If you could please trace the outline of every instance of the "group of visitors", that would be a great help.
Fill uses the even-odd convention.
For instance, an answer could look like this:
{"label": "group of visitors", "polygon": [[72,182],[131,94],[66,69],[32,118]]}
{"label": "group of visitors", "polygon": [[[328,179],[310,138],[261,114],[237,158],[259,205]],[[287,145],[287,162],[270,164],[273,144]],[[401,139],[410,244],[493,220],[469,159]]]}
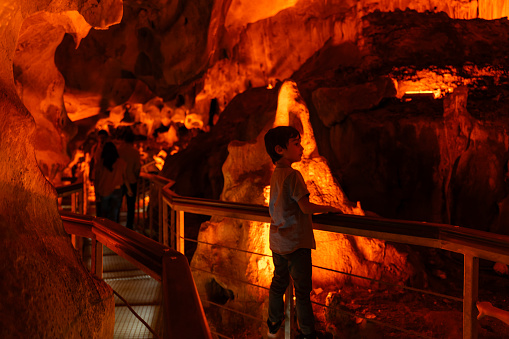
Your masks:
{"label": "group of visitors", "polygon": [[126,227],[132,230],[134,225],[135,207],[137,188],[137,183],[141,168],[141,159],[139,151],[134,146],[134,134],[129,130],[126,131],[120,140],[110,140],[108,132],[104,130],[100,130],[97,135],[97,143],[92,150],[91,173],[90,179],[94,183],[96,204],[96,215],[99,217],[104,217],[118,223],[123,199],[126,195],[127,213],[127,218]]}

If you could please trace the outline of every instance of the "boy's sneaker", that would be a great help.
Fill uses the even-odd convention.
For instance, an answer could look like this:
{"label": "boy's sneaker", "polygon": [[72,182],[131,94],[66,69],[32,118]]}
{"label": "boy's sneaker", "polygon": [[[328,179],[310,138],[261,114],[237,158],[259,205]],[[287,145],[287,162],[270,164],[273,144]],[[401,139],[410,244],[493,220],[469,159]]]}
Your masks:
{"label": "boy's sneaker", "polygon": [[273,324],[270,320],[267,320],[268,330],[267,337],[270,338],[276,338],[279,330],[282,326],[284,319],[282,319],[277,322]]}

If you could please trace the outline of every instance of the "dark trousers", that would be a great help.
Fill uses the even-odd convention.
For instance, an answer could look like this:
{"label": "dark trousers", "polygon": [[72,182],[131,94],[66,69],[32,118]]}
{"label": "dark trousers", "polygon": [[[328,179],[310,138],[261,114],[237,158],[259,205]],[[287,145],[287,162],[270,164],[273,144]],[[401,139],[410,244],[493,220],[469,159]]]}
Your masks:
{"label": "dark trousers", "polygon": [[296,312],[301,332],[306,335],[314,332],[314,318],[310,295],[312,288],[312,274],[311,249],[299,249],[289,254],[281,255],[273,252],[274,274],[269,292],[269,321],[276,322],[284,318],[284,304],[283,297],[290,281],[290,275],[294,283],[296,300]]}
{"label": "dark trousers", "polygon": [[127,188],[124,184],[122,187],[122,197],[125,196],[126,198],[127,212],[127,216],[126,227],[130,229],[133,229],[135,213],[135,207],[137,191],[137,183],[132,183],[130,184],[129,184],[133,193],[133,196],[131,196],[127,195]]}

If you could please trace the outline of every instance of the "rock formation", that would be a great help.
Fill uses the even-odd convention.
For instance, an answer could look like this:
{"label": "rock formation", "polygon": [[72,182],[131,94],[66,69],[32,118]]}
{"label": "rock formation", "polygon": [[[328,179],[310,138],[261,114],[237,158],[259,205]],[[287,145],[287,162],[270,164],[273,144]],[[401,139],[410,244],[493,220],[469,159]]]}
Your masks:
{"label": "rock formation", "polygon": [[[220,1],[209,3],[194,1],[167,3],[163,1],[150,4],[129,2],[125,4],[123,21],[107,30],[91,30],[86,38],[81,39],[82,33],[69,33],[57,49],[55,63],[65,79],[64,108],[61,103],[46,104],[46,119],[38,118],[37,109],[30,109],[41,125],[38,134],[52,136],[39,142],[36,151],[44,174],[52,179],[55,168],[59,168],[95,126],[118,126],[122,118],[124,102],[130,103],[138,132],[149,137],[161,126],[168,130],[158,138],[168,147],[178,140],[176,125],[188,121],[207,132],[223,114],[247,116],[239,111],[234,113],[234,101],[250,99],[238,95],[257,87],[273,87],[290,76],[295,80],[310,111],[318,149],[331,165],[331,171],[351,200],[360,201],[364,207],[383,216],[419,220],[463,223],[448,211],[452,197],[443,186],[454,162],[438,164],[438,152],[448,149],[439,142],[456,143],[449,134],[430,143],[431,134],[422,135],[416,140],[406,140],[408,132],[389,133],[383,125],[392,123],[382,116],[395,112],[402,117],[412,110],[442,114],[443,97],[459,86],[468,85],[473,117],[489,115],[480,103],[489,92],[500,90],[507,76],[506,41],[508,26],[506,19],[499,19],[508,9],[496,2],[425,2],[417,1],[372,3],[364,1],[273,2],[255,10],[242,1],[227,5]],[[178,173],[202,179],[188,191],[176,187],[179,193],[218,198],[222,188],[221,166],[226,158],[226,143],[235,140],[234,133],[220,137],[222,141],[199,167],[191,169],[180,160],[208,153],[203,150],[176,156],[163,172],[177,180]],[[499,192],[488,199],[490,207],[477,214],[489,213],[490,229],[507,230],[496,206],[507,196],[504,192]],[[20,94],[30,92],[26,62],[22,49],[18,48],[15,73]],[[427,102],[420,99],[401,102],[406,93],[428,91],[437,100]],[[376,112],[381,131],[365,126],[361,112]],[[416,149],[414,153],[409,146],[397,159],[393,153],[409,142]],[[372,141],[361,133],[382,133]],[[505,98],[502,92],[496,105],[500,111]],[[211,143],[224,128],[208,136]],[[36,102],[27,97],[26,105],[31,108]],[[64,116],[66,111],[70,112],[72,123]],[[429,119],[425,113],[414,119]],[[387,138],[388,143],[380,144],[381,138]],[[366,152],[376,157],[361,157]],[[399,138],[392,146],[390,138]],[[352,143],[361,148],[354,152]],[[68,152],[60,145],[68,144]],[[59,75],[53,71],[52,80]],[[505,155],[499,154],[501,164]]]}
{"label": "rock formation", "polygon": [[[62,131],[67,123],[61,102],[63,84],[54,67],[48,69],[48,73],[34,71],[42,66],[38,61],[51,63],[52,52],[58,44],[58,40],[46,50],[35,44],[16,44],[20,30],[23,43],[27,34],[36,39],[45,33],[50,40],[63,36],[63,30],[47,30],[57,23],[74,31],[78,36],[83,33],[83,20],[79,18],[79,11],[91,25],[106,27],[112,14],[117,22],[121,15],[121,1],[104,2],[99,6],[92,1],[47,4],[39,1],[10,1],[0,4],[0,70],[0,104],[2,115],[0,126],[0,166],[2,177],[0,184],[0,239],[2,250],[0,261],[0,285],[3,295],[0,304],[0,336],[7,338],[21,337],[68,338],[112,338],[114,321],[114,302],[111,289],[103,282],[90,275],[73,249],[69,235],[64,231],[57,207],[55,190],[42,174],[35,157],[34,144],[42,139],[52,138],[39,145],[42,152],[47,151],[50,158],[62,148],[55,125]],[[15,68],[15,71],[26,84],[15,87],[13,76],[13,58],[17,47],[18,54],[24,47],[34,54],[24,54],[27,63],[33,63],[35,70]],[[24,98],[27,107],[33,109],[33,117],[19,98]],[[54,164],[62,164],[63,158],[58,156]],[[57,147],[53,148],[52,142],[57,142]]]}
{"label": "rock formation", "polygon": [[[368,0],[264,1],[255,4],[248,1],[163,0],[153,1],[85,1],[49,2],[14,0],[1,5],[0,104],[3,109],[0,165],[3,173],[1,217],[6,249],[1,272],[14,272],[1,282],[6,290],[23,293],[8,298],[16,301],[18,319],[28,320],[32,309],[42,308],[52,291],[64,291],[63,283],[77,289],[74,313],[81,321],[91,313],[108,314],[110,305],[97,304],[105,310],[84,311],[83,300],[87,300],[96,283],[81,270],[76,274],[86,287],[68,282],[76,279],[72,251],[59,222],[52,189],[42,174],[56,184],[62,168],[69,162],[90,131],[105,126],[120,126],[129,104],[133,128],[150,139],[160,127],[167,130],[160,137],[168,147],[178,140],[177,124],[201,130],[184,150],[169,157],[161,174],[176,180],[175,191],[185,195],[260,203],[270,170],[259,144],[259,137],[274,118],[282,83],[291,77],[300,92],[300,103],[310,114],[305,136],[313,134],[316,142],[303,171],[309,173],[317,168],[338,185],[331,191],[324,190],[331,185],[315,185],[316,195],[352,209],[359,200],[363,209],[387,217],[450,223],[509,234],[507,177],[508,147],[507,114],[508,102],[507,86],[509,22],[504,17],[509,11],[504,1],[424,1],[418,0],[373,2]],[[386,263],[376,254],[393,251],[401,269],[396,278],[404,280],[412,273],[403,254],[388,245],[368,242],[362,254],[368,265],[351,267],[361,271],[378,265],[383,276]],[[44,285],[35,297],[41,281],[19,281],[19,277],[42,267],[24,259],[45,258],[45,263],[56,263],[62,255],[65,270],[55,289]],[[202,239],[215,238],[223,243],[238,242],[225,229],[238,227],[244,240],[252,239],[255,226],[236,223],[228,227],[215,220],[203,226]],[[257,272],[267,272],[267,259],[245,258],[242,264],[255,281],[265,281]],[[61,324],[37,318],[26,332],[38,333],[46,322],[56,336],[65,332],[66,318]],[[254,174],[241,183],[255,188],[247,191],[236,183],[244,174],[231,166],[242,158]],[[18,334],[20,322],[5,318],[8,334]],[[52,255],[26,255],[26,251],[40,248]],[[45,247],[38,238],[51,239],[56,244]],[[90,321],[98,327],[85,333],[101,333],[102,324]],[[318,153],[327,160],[328,166],[317,160]],[[338,237],[334,242],[347,243],[352,240]],[[245,149],[253,150],[253,158],[247,158]],[[2,313],[11,304],[1,303]],[[264,243],[252,244],[266,251]],[[211,258],[224,258],[225,252]],[[40,246],[24,246],[33,242]]]}
{"label": "rock formation", "polygon": [[[264,192],[269,184],[273,165],[265,150],[263,136],[270,127],[282,125],[290,125],[300,129],[304,151],[302,161],[292,166],[301,172],[311,193],[310,201],[320,204],[330,204],[339,208],[345,213],[350,214],[365,215],[358,204],[350,202],[333,178],[326,160],[319,156],[313,131],[309,119],[309,113],[301,98],[295,83],[286,81],[280,88],[277,112],[253,143],[233,142],[228,145],[228,157],[223,166],[225,182],[221,200],[259,204],[266,204]],[[245,282],[267,288],[269,287],[273,272],[268,243],[268,224],[235,220],[227,218],[214,218],[210,222],[203,223],[198,237],[199,243],[191,263],[191,267],[198,268],[194,274],[199,292],[209,295],[207,287],[213,279],[225,290],[230,291],[230,296],[227,306],[257,317],[263,317],[268,306],[266,290],[239,282]],[[388,281],[405,281],[416,274],[415,267],[408,260],[408,254],[382,241],[325,232],[315,231],[317,250],[313,252],[313,264],[319,267],[323,267],[360,276]],[[352,282],[352,277],[325,270],[317,269],[313,272],[314,288],[329,292],[337,290]],[[213,324],[213,326],[226,326],[219,331],[226,331],[240,327],[232,317]],[[357,285],[372,287],[372,281],[353,278]],[[245,256],[232,249],[246,251]],[[252,331],[256,332],[259,324],[254,324]],[[207,271],[218,274],[213,278]],[[252,256],[247,253],[260,253]]]}

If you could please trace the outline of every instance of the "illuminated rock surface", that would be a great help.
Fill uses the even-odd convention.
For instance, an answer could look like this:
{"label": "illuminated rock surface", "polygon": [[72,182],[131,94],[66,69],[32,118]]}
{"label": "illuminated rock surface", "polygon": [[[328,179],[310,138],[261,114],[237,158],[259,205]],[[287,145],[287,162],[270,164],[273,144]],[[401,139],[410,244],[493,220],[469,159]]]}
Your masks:
{"label": "illuminated rock surface", "polygon": [[[23,236],[58,240],[50,249],[58,248],[69,261],[73,254],[58,221],[54,195],[41,173],[58,183],[60,172],[89,133],[96,128],[120,125],[128,102],[139,133],[150,137],[157,128],[177,122],[204,129],[189,142],[188,149],[169,157],[161,174],[176,180],[175,191],[183,195],[260,203],[269,172],[261,145],[256,141],[275,115],[280,83],[290,77],[296,84],[309,115],[316,146],[304,163],[303,171],[319,171],[339,184],[327,192],[328,184],[315,186],[319,197],[352,208],[359,200],[364,211],[374,212],[384,217],[443,222],[505,233],[509,233],[507,175],[508,47],[509,26],[506,19],[509,9],[504,1],[329,1],[244,1],[125,1],[82,2],[64,2],[14,1],[1,4],[0,104],[3,109],[1,146],[2,158],[2,225],[6,247],[17,249],[4,253],[2,271],[24,276],[30,265],[19,266]],[[386,251],[395,254],[389,259],[406,268],[406,257],[388,245],[368,242],[361,254],[369,260],[361,262],[355,254],[350,265],[358,272],[368,271],[377,278],[388,274],[378,254]],[[202,238],[234,244],[239,240],[227,232],[228,227],[239,228],[242,241],[253,241],[255,227],[216,220],[203,226]],[[239,263],[251,279],[260,283],[268,278],[257,273],[267,270],[267,259],[245,258]],[[38,294],[33,304],[18,302],[19,314],[38,307],[47,292]],[[177,131],[170,128],[159,137],[168,147],[176,142]],[[217,271],[229,260],[225,253],[217,253]],[[405,280],[414,273],[410,267],[397,273],[397,279]],[[246,175],[233,159],[252,164]],[[8,291],[13,288],[19,282],[8,279],[2,281]],[[428,93],[406,101],[405,94],[424,91]],[[54,323],[41,320],[30,324],[35,332],[41,323]],[[267,251],[262,240],[251,245]],[[85,284],[94,285],[90,278],[79,277]],[[69,276],[63,272],[59,281],[63,284]],[[37,278],[27,292],[40,285]],[[37,234],[27,225],[37,225]],[[318,154],[326,159],[328,166],[318,158]]]}
{"label": "illuminated rock surface", "polygon": [[[273,165],[265,150],[263,139],[265,132],[274,125],[291,125],[301,129],[304,152],[302,161],[292,166],[301,172],[311,193],[310,201],[321,204],[330,204],[339,208],[346,214],[365,215],[361,208],[347,199],[342,190],[335,182],[325,159],[319,156],[309,118],[309,113],[300,96],[295,83],[286,81],[280,89],[277,112],[274,117],[257,138],[255,143],[231,142],[228,147],[229,154],[223,166],[225,182],[221,200],[267,205],[264,194],[264,188],[269,185]],[[212,271],[219,275],[214,278],[220,285],[232,294],[228,306],[252,314],[266,315],[267,299],[263,289],[257,288],[237,282],[245,281],[268,288],[272,277],[272,265],[268,243],[268,224],[228,219],[216,218],[202,225],[198,239],[206,244],[199,244],[193,257],[192,266]],[[374,279],[381,279],[385,281],[405,281],[416,274],[412,263],[408,262],[408,254],[382,241],[315,231],[317,249],[313,253],[313,264],[318,266]],[[351,277],[324,270],[313,270],[314,289],[321,289],[326,292],[335,291],[352,282]],[[199,291],[203,294],[210,294],[207,288],[211,282],[209,274],[196,271],[194,275]],[[242,255],[227,248],[237,248],[253,253],[260,253],[263,255]],[[355,284],[372,287],[372,283],[367,280],[354,279]],[[230,319],[228,326],[236,328],[235,319]],[[220,246],[212,246],[208,244],[216,244]],[[255,324],[254,332],[259,324]]]}
{"label": "illuminated rock surface", "polygon": [[[119,18],[121,13],[121,2],[102,2],[101,6],[96,6],[90,2],[66,2],[66,6],[55,2],[50,7],[37,1],[12,1],[0,3],[0,107],[2,114],[0,125],[0,170],[2,177],[0,184],[0,241],[2,250],[0,260],[0,289],[3,295],[0,302],[0,337],[7,338],[106,338],[113,336],[114,316],[114,302],[111,288],[103,282],[92,277],[78,258],[63,227],[57,207],[55,190],[44,177],[36,161],[34,149],[36,144],[49,155],[39,160],[48,165],[60,166],[66,160],[56,154],[63,149],[58,135],[68,122],[62,113],[61,96],[64,81],[52,65],[52,54],[63,34],[63,29],[51,29],[53,25],[60,22],[62,27],[74,28],[77,35],[81,35],[82,29],[72,25],[76,15],[65,11],[72,10],[81,10],[90,23],[104,26],[108,20],[97,11],[118,9],[109,13]],[[13,76],[13,58],[20,29],[21,33],[20,41],[25,41],[26,33],[36,39],[46,34],[49,39],[55,39],[55,43],[49,45],[47,50],[36,44],[21,44],[16,51],[25,48],[34,53],[25,62],[33,64],[34,69],[16,68],[15,73],[27,83],[15,87]],[[42,9],[47,10],[48,14],[34,14]],[[32,116],[26,107],[32,110]],[[24,100],[26,108],[20,99]]]}

